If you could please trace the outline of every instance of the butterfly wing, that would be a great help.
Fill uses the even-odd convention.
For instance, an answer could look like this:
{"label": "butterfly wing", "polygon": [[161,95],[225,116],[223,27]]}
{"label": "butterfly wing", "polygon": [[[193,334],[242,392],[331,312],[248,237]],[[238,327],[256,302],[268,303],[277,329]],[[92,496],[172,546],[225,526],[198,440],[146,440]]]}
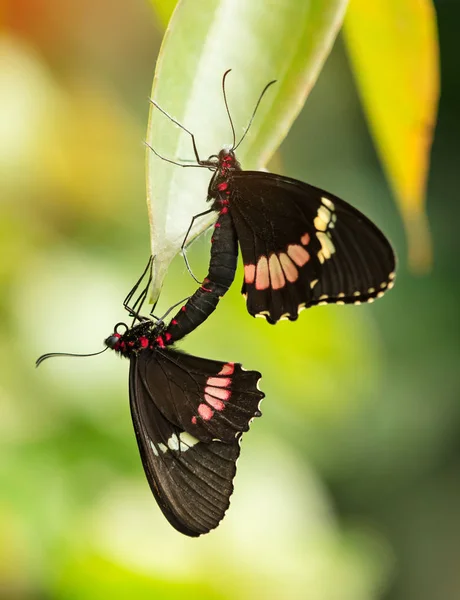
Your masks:
{"label": "butterfly wing", "polygon": [[138,361],[138,371],[146,390],[167,420],[204,442],[209,442],[215,439],[231,444],[239,434],[248,430],[251,420],[256,416],[260,416],[259,405],[264,395],[258,388],[258,382],[261,376],[258,371],[245,371],[239,363],[225,363],[193,356],[168,348],[154,352],[141,352]]}
{"label": "butterfly wing", "polygon": [[344,201],[329,193],[297,180],[273,174],[254,171],[234,171],[231,176],[231,198],[230,209],[240,244],[245,270],[243,292],[247,297],[247,309],[254,316],[264,316],[271,324],[282,318],[296,319],[300,309],[322,303],[357,304],[373,301],[394,285],[395,256],[390,243],[379,229],[359,211]]}
{"label": "butterfly wing", "polygon": [[[233,489],[233,481],[236,471],[236,461],[239,455],[241,434],[232,430],[226,437],[232,441],[223,442],[218,437],[206,442],[191,434],[188,429],[180,425],[181,418],[176,408],[172,408],[179,398],[178,388],[172,384],[177,378],[188,383],[186,372],[189,358],[195,369],[195,358],[184,354],[185,359],[181,364],[169,363],[167,357],[169,353],[179,354],[170,350],[165,350],[161,353],[145,349],[130,360],[130,404],[134,427],[142,461],[149,485],[162,511],[170,523],[183,534],[195,537],[208,532],[217,526],[226,512]],[[182,402],[187,407],[189,391],[184,382],[182,389]],[[173,379],[165,380],[164,362],[169,365],[168,377]],[[214,370],[219,366],[223,369],[226,364],[216,363]],[[258,414],[258,409],[253,411],[252,418]],[[171,419],[163,413],[170,413]]]}

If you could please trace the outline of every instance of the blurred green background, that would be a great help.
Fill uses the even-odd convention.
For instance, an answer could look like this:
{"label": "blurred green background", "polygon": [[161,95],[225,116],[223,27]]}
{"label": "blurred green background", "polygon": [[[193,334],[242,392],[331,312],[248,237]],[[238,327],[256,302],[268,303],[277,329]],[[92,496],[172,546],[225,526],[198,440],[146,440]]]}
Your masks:
{"label": "blurred green background", "polygon": [[[153,68],[163,31],[148,3],[103,0],[13,0],[0,5],[0,317],[0,595],[1,599],[192,598],[215,600],[270,598],[318,600],[457,600],[460,596],[460,553],[459,250],[458,155],[460,85],[458,75],[458,4],[440,0],[437,4],[441,46],[443,90],[429,185],[428,210],[435,246],[435,266],[429,277],[417,278],[408,273],[402,226],[369,137],[340,38],[303,110],[276,158],[276,169],[342,196],[374,219],[394,242],[400,262],[396,286],[381,302],[363,307],[323,307],[304,312],[297,323],[281,323],[275,328],[248,316],[236,282],[214,315],[180,347],[198,355],[236,361],[263,372],[264,414],[244,440],[231,507],[218,530],[201,539],[188,539],[171,529],[152,498],[143,473],[129,415],[127,381],[128,363],[108,354],[88,359],[55,359],[34,370],[36,356],[49,351],[96,352],[117,321],[126,318],[120,303],[144,266],[149,253],[143,148]],[[179,257],[168,275],[159,313],[196,288]],[[196,275],[205,276],[209,252],[209,237],[202,236],[188,254]]]}

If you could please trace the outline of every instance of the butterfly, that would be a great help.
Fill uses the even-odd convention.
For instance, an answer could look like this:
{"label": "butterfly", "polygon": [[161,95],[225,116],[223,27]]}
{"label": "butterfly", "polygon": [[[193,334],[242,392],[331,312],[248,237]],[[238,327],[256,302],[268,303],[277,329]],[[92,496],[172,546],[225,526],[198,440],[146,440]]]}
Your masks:
{"label": "butterfly", "polygon": [[[129,383],[130,408],[136,437],[144,470],[153,495],[166,518],[174,528],[185,535],[196,537],[217,527],[229,506],[242,434],[248,430],[252,419],[261,416],[259,405],[265,394],[257,388],[261,373],[246,370],[238,363],[217,361],[189,355],[174,348],[175,341],[162,320],[154,321],[129,309],[138,322],[131,327],[119,322],[105,342],[105,350],[110,349],[130,360]],[[56,353],[41,356],[37,361],[37,366]]]}
{"label": "butterfly", "polygon": [[[283,319],[296,320],[300,311],[311,306],[326,304],[354,304],[371,303],[394,286],[396,259],[390,242],[374,223],[354,207],[331,193],[292,178],[272,173],[242,170],[235,153],[248,131],[263,96],[274,80],[264,88],[243,136],[237,144],[225,92],[226,71],[222,83],[225,103],[233,133],[233,145],[204,160],[200,159],[193,134],[152,101],[159,110],[191,136],[197,164],[173,163],[188,167],[203,167],[214,171],[206,194],[212,208],[193,218],[183,244],[183,250],[195,219],[212,211],[216,214],[208,275],[184,307],[189,315],[188,323],[181,322],[184,331],[189,332],[209,316],[234,279],[239,247],[244,265],[242,293],[246,300],[247,310],[252,316],[265,318],[271,325]],[[183,333],[171,326],[169,332],[179,336]],[[149,146],[160,158],[164,158]]]}

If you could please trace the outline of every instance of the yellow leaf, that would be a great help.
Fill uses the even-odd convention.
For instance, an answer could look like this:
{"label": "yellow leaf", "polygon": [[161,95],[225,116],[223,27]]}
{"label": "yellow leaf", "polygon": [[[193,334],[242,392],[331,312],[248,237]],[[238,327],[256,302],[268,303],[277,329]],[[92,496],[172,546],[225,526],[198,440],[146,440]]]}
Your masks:
{"label": "yellow leaf", "polygon": [[428,270],[431,264],[432,256],[430,233],[425,212],[425,196],[430,153],[439,97],[439,57],[435,9],[431,0],[351,0],[345,21],[344,32],[353,70],[373,137],[384,168],[399,205],[405,225],[409,251],[409,265],[414,271],[421,272]]}

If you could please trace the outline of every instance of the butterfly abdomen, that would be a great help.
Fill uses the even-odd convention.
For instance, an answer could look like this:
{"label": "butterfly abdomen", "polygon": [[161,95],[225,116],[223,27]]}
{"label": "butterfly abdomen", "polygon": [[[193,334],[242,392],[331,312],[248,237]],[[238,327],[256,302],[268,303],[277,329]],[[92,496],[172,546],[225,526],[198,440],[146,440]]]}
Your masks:
{"label": "butterfly abdomen", "polygon": [[170,334],[175,342],[199,327],[216,308],[221,297],[226,293],[234,279],[237,265],[238,248],[235,229],[226,205],[221,205],[220,214],[215,224],[212,239],[211,255],[208,273],[202,284],[175,316],[171,321],[165,335]]}

